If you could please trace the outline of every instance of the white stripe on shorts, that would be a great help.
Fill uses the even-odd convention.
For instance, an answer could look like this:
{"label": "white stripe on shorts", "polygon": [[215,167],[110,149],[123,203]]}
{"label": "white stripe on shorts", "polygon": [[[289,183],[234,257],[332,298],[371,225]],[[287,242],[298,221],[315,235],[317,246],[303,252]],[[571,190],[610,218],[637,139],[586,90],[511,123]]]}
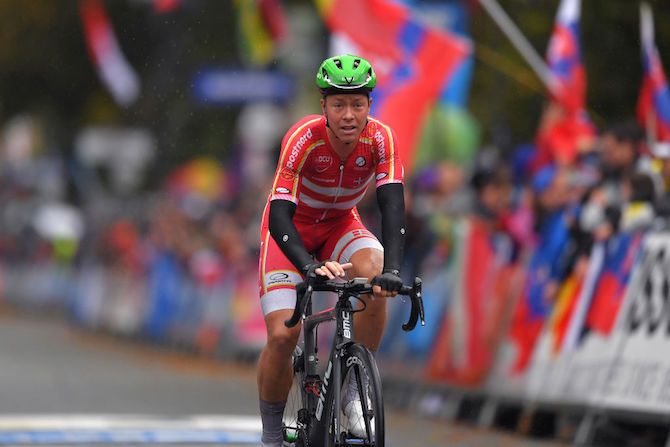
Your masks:
{"label": "white stripe on shorts", "polygon": [[268,292],[261,297],[261,305],[264,317],[265,316],[274,311],[287,309],[292,310],[295,308],[296,300],[296,292],[294,288],[280,288]]}
{"label": "white stripe on shorts", "polygon": [[370,231],[354,230],[343,235],[337,243],[333,252],[330,257],[332,258],[335,256],[344,248],[344,250],[337,260],[341,264],[349,262],[354,253],[361,249],[370,248],[376,249],[382,252],[384,251],[383,246]]}

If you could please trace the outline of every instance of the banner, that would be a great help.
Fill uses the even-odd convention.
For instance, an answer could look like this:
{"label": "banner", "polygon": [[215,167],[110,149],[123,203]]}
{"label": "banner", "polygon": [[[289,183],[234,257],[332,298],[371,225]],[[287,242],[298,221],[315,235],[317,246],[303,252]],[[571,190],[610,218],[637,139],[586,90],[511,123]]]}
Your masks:
{"label": "banner", "polygon": [[599,404],[611,408],[667,414],[670,410],[670,333],[668,329],[670,325],[670,270],[670,233],[663,232],[649,235],[643,243],[643,250],[640,264],[633,274],[621,313],[617,320],[614,332],[620,332],[624,337],[619,355],[599,387]]}
{"label": "banner", "polygon": [[438,100],[445,84],[472,51],[471,44],[468,40],[450,33],[428,27],[413,19],[408,9],[401,5],[384,0],[316,0],[324,19],[334,36],[333,53],[350,52],[369,59],[378,76],[377,86],[373,95],[372,115],[394,128],[398,138],[401,159],[406,168],[411,171],[422,125],[431,105]]}

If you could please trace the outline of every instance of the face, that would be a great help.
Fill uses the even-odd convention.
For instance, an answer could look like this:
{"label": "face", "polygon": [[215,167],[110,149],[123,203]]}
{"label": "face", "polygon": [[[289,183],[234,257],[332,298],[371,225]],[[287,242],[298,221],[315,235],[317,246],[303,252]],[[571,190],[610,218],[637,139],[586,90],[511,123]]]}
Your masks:
{"label": "face", "polygon": [[328,120],[328,124],[330,129],[341,142],[349,144],[357,141],[367,122],[367,118],[370,110],[371,101],[366,94],[338,94],[336,95],[329,95],[321,101],[322,110]]}
{"label": "face", "polygon": [[559,170],[552,181],[549,187],[539,195],[539,199],[542,206],[548,210],[557,210],[567,205],[571,196],[571,189],[569,172],[565,170]]}
{"label": "face", "polygon": [[611,168],[618,169],[629,167],[635,162],[636,149],[632,142],[624,141],[618,141],[612,134],[605,134],[601,140],[601,157],[606,166]]}

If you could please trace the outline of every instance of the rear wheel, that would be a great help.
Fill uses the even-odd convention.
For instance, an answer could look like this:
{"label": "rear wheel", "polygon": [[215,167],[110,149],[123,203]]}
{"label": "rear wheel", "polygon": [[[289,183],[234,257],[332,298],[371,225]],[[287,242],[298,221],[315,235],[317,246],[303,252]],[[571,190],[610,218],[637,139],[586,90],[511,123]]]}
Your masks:
{"label": "rear wheel", "polygon": [[297,346],[292,356],[293,368],[293,382],[287,400],[283,416],[283,432],[285,445],[304,446],[305,436],[307,432],[308,417],[307,406],[307,399],[304,387],[304,365],[302,349]]}
{"label": "rear wheel", "polygon": [[[340,445],[347,445],[384,447],[384,413],[381,380],[375,360],[370,351],[362,345],[353,344],[348,347],[342,363],[342,394],[343,398],[342,411],[339,418],[342,427],[338,436]],[[356,389],[355,398],[347,393],[351,382]]]}

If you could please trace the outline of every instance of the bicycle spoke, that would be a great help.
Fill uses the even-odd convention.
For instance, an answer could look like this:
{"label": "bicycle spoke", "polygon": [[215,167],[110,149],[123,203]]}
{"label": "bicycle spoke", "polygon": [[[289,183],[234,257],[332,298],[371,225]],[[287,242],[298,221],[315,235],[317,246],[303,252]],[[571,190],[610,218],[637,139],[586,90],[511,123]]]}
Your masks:
{"label": "bicycle spoke", "polygon": [[293,382],[288,396],[283,418],[284,441],[291,443],[296,443],[301,436],[301,432],[305,429],[304,424],[299,415],[306,405],[303,380],[304,376],[303,372],[295,369],[296,363],[294,360],[294,369]]}

